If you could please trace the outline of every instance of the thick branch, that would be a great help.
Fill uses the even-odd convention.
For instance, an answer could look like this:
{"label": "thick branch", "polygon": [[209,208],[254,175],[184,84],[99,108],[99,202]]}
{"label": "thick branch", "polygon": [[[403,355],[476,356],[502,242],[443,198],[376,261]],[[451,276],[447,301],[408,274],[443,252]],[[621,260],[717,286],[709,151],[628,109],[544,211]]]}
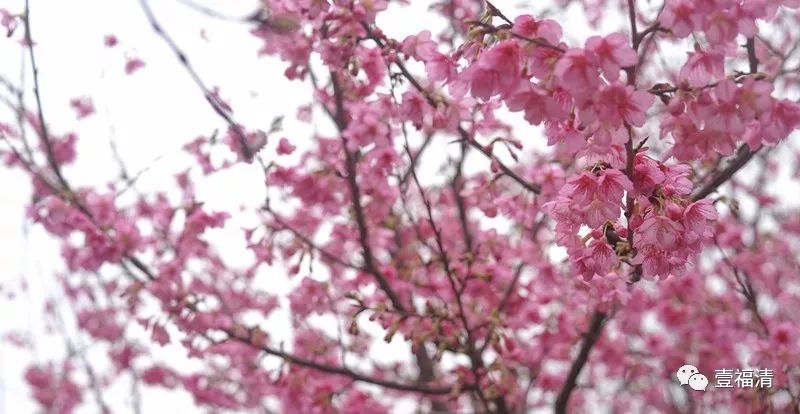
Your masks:
{"label": "thick branch", "polygon": [[723,184],[733,177],[733,175],[747,164],[759,150],[751,151],[748,145],[744,144],[739,149],[736,156],[732,159],[724,169],[720,171],[708,182],[695,192],[692,196],[692,201],[697,201],[704,198],[718,189]]}
{"label": "thick branch", "polygon": [[589,327],[584,336],[579,352],[570,369],[564,385],[558,395],[555,404],[555,414],[565,414],[569,398],[576,385],[577,379],[588,359],[591,350],[599,338],[602,330],[603,325],[607,318],[607,314],[599,311],[595,311],[592,316]]}
{"label": "thick branch", "polygon": [[751,74],[757,73],[759,61],[756,54],[755,47],[755,39],[752,37],[748,38],[745,46],[747,51],[748,59],[749,70]]}

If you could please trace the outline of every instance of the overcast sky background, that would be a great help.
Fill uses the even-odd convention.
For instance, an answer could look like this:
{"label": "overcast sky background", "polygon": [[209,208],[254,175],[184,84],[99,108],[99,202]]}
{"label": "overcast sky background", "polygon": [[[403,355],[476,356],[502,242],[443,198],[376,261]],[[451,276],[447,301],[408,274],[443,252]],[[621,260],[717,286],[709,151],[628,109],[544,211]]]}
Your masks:
{"label": "overcast sky background", "polygon": [[[191,160],[180,152],[181,145],[224,126],[171,52],[150,28],[137,0],[31,0],[31,20],[38,62],[45,116],[53,133],[79,132],[78,162],[64,171],[74,186],[101,185],[119,172],[111,152],[110,142],[114,140],[130,172],[146,169],[138,184],[145,191],[172,187],[172,174],[191,165]],[[247,25],[217,21],[188,8],[177,0],[157,0],[151,4],[163,27],[175,38],[209,86],[220,85],[222,97],[234,106],[236,120],[250,128],[267,129],[275,116],[285,115],[284,132],[270,139],[270,148],[275,146],[280,136],[289,137],[295,145],[306,146],[315,130],[329,130],[330,125],[318,116],[312,124],[304,124],[295,118],[296,108],[307,103],[312,92],[308,84],[287,81],[283,75],[284,65],[275,59],[257,56],[260,42],[249,34]],[[33,413],[35,408],[21,374],[30,359],[42,361],[63,351],[63,342],[45,334],[45,325],[41,317],[45,298],[59,294],[52,275],[64,269],[59,257],[58,243],[24,218],[24,209],[31,195],[26,175],[3,167],[0,171],[0,295],[0,335],[17,329],[34,337],[34,353],[0,344],[0,413]],[[263,200],[263,181],[263,175],[257,167],[242,167],[216,175],[198,185],[198,197],[212,210],[235,211],[241,206],[257,207]],[[443,23],[426,11],[427,1],[412,1],[413,5],[396,9],[378,25],[398,40],[427,28],[435,32]],[[254,219],[243,214],[230,221],[231,232],[219,231],[213,235],[225,250],[225,258],[234,266],[248,258],[236,230]],[[0,73],[10,80],[19,80],[23,57],[21,48],[13,39],[0,38]],[[184,407],[191,402],[186,393],[144,392],[143,412],[163,411],[166,406]],[[196,0],[201,4],[234,16],[244,16],[255,10],[256,0]],[[68,104],[72,98],[90,95],[98,113],[79,121]],[[582,41],[592,32],[585,24],[570,24],[565,26],[566,39]],[[132,75],[125,75],[126,56],[141,58],[147,66]],[[23,6],[22,0],[0,0],[0,7],[21,13]],[[103,35],[116,35],[121,43],[111,50],[103,45]],[[496,1],[511,16],[517,15],[512,1]],[[580,22],[580,10],[574,6],[568,13],[572,22]],[[163,358],[175,358],[176,348],[158,351]],[[112,391],[124,401],[128,389],[118,387]],[[610,20],[602,30],[617,29],[619,21]],[[24,84],[29,92],[32,85],[29,71]],[[0,120],[12,120],[2,108]],[[86,404],[83,412],[94,412],[95,406]],[[523,130],[527,136],[539,135],[530,128]],[[19,285],[26,282],[29,288],[20,294]],[[478,159],[473,164],[482,167]]]}

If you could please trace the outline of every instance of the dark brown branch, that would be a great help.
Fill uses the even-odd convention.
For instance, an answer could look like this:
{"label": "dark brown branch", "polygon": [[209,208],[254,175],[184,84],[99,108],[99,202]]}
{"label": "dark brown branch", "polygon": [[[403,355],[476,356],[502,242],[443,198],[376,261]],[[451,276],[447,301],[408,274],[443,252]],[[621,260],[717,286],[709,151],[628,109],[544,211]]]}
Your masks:
{"label": "dark brown branch", "polygon": [[494,16],[498,17],[508,24],[513,24],[513,22],[506,16],[495,6],[490,2],[487,0],[485,3],[487,7],[489,12]]}
{"label": "dark brown branch", "polygon": [[484,146],[475,140],[462,126],[458,126],[457,131],[462,139],[487,157],[495,162],[501,171],[531,193],[538,194],[541,192],[541,187],[537,184],[531,183],[520,176],[494,156],[491,151],[487,150]]}
{"label": "dark brown branch", "polygon": [[749,70],[751,74],[757,73],[759,61],[756,54],[755,47],[755,39],[752,37],[748,38],[745,46],[747,51],[748,59]]}
{"label": "dark brown branch", "polygon": [[634,0],[627,0],[628,10],[628,15],[631,33],[632,45],[635,52],[638,48],[638,41],[639,35],[637,27],[636,15],[636,11],[635,7]]}
{"label": "dark brown branch", "polygon": [[741,291],[739,292],[744,296],[750,310],[761,327],[765,336],[769,336],[769,328],[762,316],[758,306],[757,293],[754,289],[750,280],[749,274],[745,271],[741,271],[730,259],[720,245],[716,237],[714,237],[715,244],[721,254],[723,263],[727,265],[734,275],[734,279],[738,285]]}
{"label": "dark brown branch", "polygon": [[[358,382],[376,385],[395,390],[413,392],[423,394],[441,395],[452,393],[455,389],[466,390],[471,390],[475,386],[471,384],[465,384],[460,386],[430,387],[419,384],[408,384],[396,382],[368,376],[351,370],[346,368],[327,365],[294,355],[266,346],[258,346],[257,348],[270,355],[278,357],[288,362],[302,367],[309,368],[322,372],[343,376]],[[255,346],[252,342],[250,338],[245,338],[237,335],[231,331],[225,331],[229,338],[251,346]]]}
{"label": "dark brown branch", "polygon": [[402,188],[406,188],[406,184],[411,175],[411,170],[416,167],[419,160],[422,156],[425,151],[433,141],[433,135],[427,135],[425,139],[417,151],[414,154],[413,152],[409,167],[404,174],[399,178],[399,184]]}
{"label": "dark brown branch", "polygon": [[456,172],[451,182],[451,187],[454,197],[456,203],[459,220],[466,247],[466,253],[473,253],[473,238],[469,226],[469,218],[466,203],[461,193],[464,185],[463,180],[463,168],[466,157],[466,144],[462,140],[461,150],[461,154],[456,165]]}
{"label": "dark brown branch", "polygon": [[695,192],[692,196],[692,200],[695,201],[701,200],[718,189],[723,184],[733,177],[733,175],[746,165],[760,149],[760,148],[752,152],[747,144],[743,144],[739,149],[736,156],[730,160],[727,166],[712,177],[712,179]]}
{"label": "dark brown branch", "polygon": [[[345,155],[346,178],[350,194],[361,247],[365,270],[374,276],[381,289],[389,299],[396,310],[405,310],[405,306],[377,265],[370,242],[369,230],[361,201],[360,188],[357,181],[357,164],[356,155],[347,149],[347,140],[342,134],[342,149]],[[343,100],[343,92],[337,75],[333,72],[330,73],[336,108],[334,115],[334,120],[341,133],[346,129],[346,115]]]}
{"label": "dark brown branch", "polygon": [[592,316],[588,330],[585,334],[577,356],[571,366],[564,385],[561,389],[556,399],[554,410],[556,414],[565,414],[567,411],[567,406],[569,398],[576,385],[577,378],[586,364],[591,350],[599,338],[604,324],[607,318],[607,314],[599,311],[595,311]]}
{"label": "dark brown branch", "polygon": [[636,51],[638,52],[638,48],[648,35],[655,33],[659,31],[665,31],[660,26],[657,21],[642,31],[638,33],[634,43],[636,47]]}

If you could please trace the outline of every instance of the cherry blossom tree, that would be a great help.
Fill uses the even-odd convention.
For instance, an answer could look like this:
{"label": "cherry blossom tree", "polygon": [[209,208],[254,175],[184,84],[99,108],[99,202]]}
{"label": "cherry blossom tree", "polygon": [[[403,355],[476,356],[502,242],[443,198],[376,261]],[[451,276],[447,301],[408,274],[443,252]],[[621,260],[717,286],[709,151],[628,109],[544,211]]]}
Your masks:
{"label": "cherry blossom tree", "polygon": [[[800,125],[800,2],[792,0],[555,1],[551,8],[473,0],[436,1],[428,11],[448,23],[438,32],[406,21],[407,37],[393,39],[380,28],[400,0],[263,0],[256,13],[241,19],[188,1],[186,12],[235,21],[262,44],[251,53],[279,58],[288,80],[312,85],[313,91],[294,119],[275,119],[268,130],[238,122],[236,104],[224,100],[224,85],[211,86],[147,1],[139,0],[146,20],[219,119],[220,133],[183,139],[183,151],[195,161],[191,168],[166,178],[164,191],[142,192],[120,153],[120,174],[101,186],[79,186],[70,181],[69,166],[91,162],[75,150],[81,137],[47,121],[49,111],[74,111],[77,118],[94,116],[92,97],[78,97],[65,109],[42,104],[37,62],[36,17],[28,8],[0,11],[2,27],[27,55],[31,82],[25,87],[3,78],[1,98],[9,114],[0,124],[4,167],[24,171],[34,187],[26,217],[60,241],[67,271],[57,276],[82,340],[103,352],[92,359],[71,340],[64,359],[33,363],[23,376],[42,412],[118,411],[106,391],[119,381],[132,381],[139,399],[155,388],[188,393],[201,411],[314,413],[449,412],[514,413],[531,412],[797,412],[800,408],[800,261],[800,219],[796,195],[772,187],[778,177],[799,178],[800,154],[790,136]],[[209,210],[194,189],[197,182],[232,168],[255,170],[263,175],[263,204],[245,213],[259,217],[256,226],[232,229],[231,218],[246,212]],[[711,378],[716,369],[753,367],[772,371],[772,385],[694,391],[676,381],[675,370],[690,363]],[[228,227],[247,245],[249,266],[230,266],[207,234]],[[152,359],[154,348],[179,346],[193,362],[187,366]],[[327,127],[309,137],[284,134],[281,123],[313,121]],[[270,316],[289,314],[292,331],[286,336],[272,328]],[[131,54],[122,66],[130,75],[147,70],[149,63]],[[273,272],[289,277],[289,294],[275,294]],[[385,355],[373,350],[379,342],[393,343],[403,355]],[[576,37],[575,25],[585,25],[596,35]],[[576,7],[586,16],[586,23],[561,10]],[[110,35],[98,41],[113,49],[121,41]],[[25,347],[25,337],[8,334],[6,340]]]}

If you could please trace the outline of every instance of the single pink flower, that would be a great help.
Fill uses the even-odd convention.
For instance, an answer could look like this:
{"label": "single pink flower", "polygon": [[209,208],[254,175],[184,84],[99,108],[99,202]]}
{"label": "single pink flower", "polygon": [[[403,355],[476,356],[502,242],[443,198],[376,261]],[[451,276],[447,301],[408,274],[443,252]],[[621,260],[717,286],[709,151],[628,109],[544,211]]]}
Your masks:
{"label": "single pink flower", "polygon": [[568,91],[575,96],[583,98],[591,95],[596,89],[600,82],[599,76],[598,67],[591,54],[582,49],[568,49],[556,63],[554,73],[559,84],[563,89]]}
{"label": "single pink flower", "polygon": [[677,0],[666,3],[663,11],[659,19],[660,24],[664,27],[671,30],[672,34],[680,38],[686,37],[691,33],[699,28],[703,18],[702,14],[698,13],[692,0]]}
{"label": "single pink flower", "polygon": [[125,67],[125,73],[129,75],[143,68],[145,65],[144,61],[136,57],[132,57],[127,59]]}
{"label": "single pink flower", "polygon": [[552,45],[557,45],[562,36],[562,27],[556,22],[550,19],[536,20],[532,15],[519,15],[514,21],[512,32],[521,36],[529,38],[538,38],[543,40]]}
{"label": "single pink flower", "polygon": [[635,90],[632,86],[615,83],[605,86],[598,92],[597,96],[594,100],[594,107],[597,112],[600,122],[607,123],[614,127],[619,127],[626,123],[630,125],[641,127],[644,126],[646,119],[646,112],[652,104],[655,98],[652,94],[644,91]]}
{"label": "single pink flower", "polygon": [[75,98],[70,101],[70,104],[76,112],[78,119],[82,119],[87,117],[95,112],[95,109],[92,101],[90,97],[82,97],[78,98]]}
{"label": "single pink flower", "polygon": [[587,51],[593,54],[598,64],[602,69],[605,77],[608,81],[612,82],[616,81],[619,77],[620,68],[632,66],[636,64],[638,59],[635,51],[630,47],[628,38],[621,33],[613,33],[603,37],[597,36],[593,36],[587,39],[585,46]]}
{"label": "single pink flower", "polygon": [[109,34],[109,35],[104,36],[104,45],[108,48],[112,48],[116,46],[119,42],[117,37],[113,34]]}
{"label": "single pink flower", "polygon": [[688,52],[689,58],[680,71],[678,76],[679,80],[687,82],[691,87],[699,87],[707,85],[713,80],[719,79],[724,77],[724,56],[722,52],[704,51],[697,47],[694,52]]}
{"label": "single pink flower", "polygon": [[297,146],[292,145],[287,138],[283,137],[279,141],[277,148],[277,153],[281,155],[289,155],[293,153]]}
{"label": "single pink flower", "polygon": [[469,81],[472,95],[486,101],[496,94],[508,94],[515,90],[520,81],[520,53],[518,43],[512,40],[508,40],[499,43],[491,49],[483,53],[475,63],[463,72],[465,79]]}

